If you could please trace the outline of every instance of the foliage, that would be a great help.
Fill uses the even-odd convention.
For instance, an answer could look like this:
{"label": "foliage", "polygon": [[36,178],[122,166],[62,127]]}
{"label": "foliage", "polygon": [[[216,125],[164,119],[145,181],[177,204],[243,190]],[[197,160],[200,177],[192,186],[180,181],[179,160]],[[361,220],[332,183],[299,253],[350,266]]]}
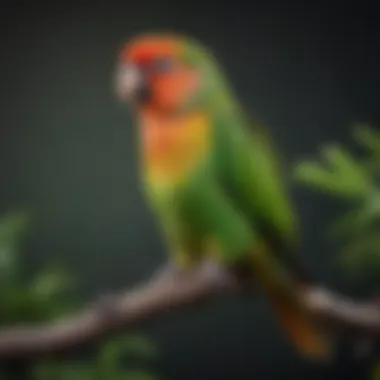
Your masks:
{"label": "foliage", "polygon": [[119,339],[114,339],[103,344],[95,358],[85,363],[78,361],[72,361],[67,363],[51,362],[47,361],[37,364],[33,369],[34,378],[37,380],[49,380],[53,379],[60,380],[149,380],[154,380],[157,378],[147,371],[139,369],[131,370],[126,370],[121,363],[126,359],[125,355],[137,355],[149,358],[155,355],[155,351],[151,344],[146,340],[136,336]]}
{"label": "foliage", "polygon": [[[21,270],[22,262],[20,254],[22,238],[28,224],[28,218],[23,213],[16,213],[0,218],[0,299],[7,301],[2,303],[0,310],[0,327],[17,322],[50,320],[72,309],[77,305],[70,293],[74,286],[74,281],[62,267],[49,265],[43,268],[33,277],[27,281]],[[157,378],[149,372],[139,369],[125,369],[124,364],[140,358],[144,360],[153,358],[156,354],[155,348],[142,336],[129,335],[124,337],[114,338],[102,343],[95,358],[83,361],[60,361],[44,360],[31,364],[29,376],[35,380],[117,380],[153,380]],[[0,367],[0,380],[8,379]]]}
{"label": "foliage", "polygon": [[[365,125],[359,125],[354,130],[353,136],[357,144],[361,146],[364,151],[362,157],[356,157],[346,148],[339,145],[326,145],[321,149],[321,159],[305,160],[296,165],[295,176],[297,180],[302,182],[317,190],[347,200],[349,211],[334,223],[331,229],[332,235],[340,239],[343,247],[339,256],[340,261],[351,275],[368,275],[373,271],[378,274],[380,270],[380,141],[380,133]],[[373,367],[371,379],[380,380],[380,362]]]}
{"label": "foliage", "polygon": [[341,240],[343,247],[339,258],[342,263],[351,274],[362,274],[374,269],[378,271],[380,267],[380,236],[379,232],[380,220],[380,133],[365,125],[359,125],[354,130],[353,137],[363,150],[363,157],[356,157],[346,148],[337,144],[326,144],[321,150],[321,155],[319,159],[301,161],[296,167],[295,172],[296,179],[321,192],[344,199],[348,203],[349,211],[333,224],[331,231],[333,235]]}

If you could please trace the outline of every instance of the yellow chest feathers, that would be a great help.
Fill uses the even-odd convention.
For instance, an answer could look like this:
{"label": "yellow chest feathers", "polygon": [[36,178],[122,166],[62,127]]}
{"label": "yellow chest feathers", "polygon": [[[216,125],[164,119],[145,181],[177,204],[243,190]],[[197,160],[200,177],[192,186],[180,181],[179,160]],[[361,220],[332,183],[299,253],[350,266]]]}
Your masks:
{"label": "yellow chest feathers", "polygon": [[166,119],[162,119],[146,116],[141,118],[140,125],[140,146],[144,173],[149,181],[154,183],[163,185],[167,184],[172,185],[185,176],[204,155],[209,146],[210,140],[210,126],[206,115],[200,113],[196,114]]}

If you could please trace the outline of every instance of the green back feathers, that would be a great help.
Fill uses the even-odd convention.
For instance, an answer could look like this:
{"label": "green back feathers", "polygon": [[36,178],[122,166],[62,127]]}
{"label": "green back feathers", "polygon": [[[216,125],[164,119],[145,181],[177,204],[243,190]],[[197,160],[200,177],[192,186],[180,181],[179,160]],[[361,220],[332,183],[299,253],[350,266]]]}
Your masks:
{"label": "green back feathers", "polygon": [[184,60],[189,64],[196,67],[201,73],[202,77],[203,87],[200,95],[202,103],[211,110],[220,110],[220,109],[237,111],[238,104],[234,98],[232,89],[230,88],[216,59],[210,51],[196,41],[186,38],[183,43],[183,48],[182,52]]}

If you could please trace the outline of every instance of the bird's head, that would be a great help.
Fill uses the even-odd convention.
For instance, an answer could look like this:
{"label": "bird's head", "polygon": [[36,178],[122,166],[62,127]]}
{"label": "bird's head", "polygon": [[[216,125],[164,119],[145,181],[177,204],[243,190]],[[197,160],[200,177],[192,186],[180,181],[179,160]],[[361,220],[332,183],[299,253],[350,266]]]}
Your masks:
{"label": "bird's head", "polygon": [[131,103],[138,107],[148,107],[157,111],[168,112],[175,112],[188,107],[194,106],[205,100],[215,86],[215,66],[208,51],[197,43],[185,37],[172,34],[150,34],[136,37],[127,43],[122,49],[118,59],[117,66],[116,86],[119,98],[123,101]]}

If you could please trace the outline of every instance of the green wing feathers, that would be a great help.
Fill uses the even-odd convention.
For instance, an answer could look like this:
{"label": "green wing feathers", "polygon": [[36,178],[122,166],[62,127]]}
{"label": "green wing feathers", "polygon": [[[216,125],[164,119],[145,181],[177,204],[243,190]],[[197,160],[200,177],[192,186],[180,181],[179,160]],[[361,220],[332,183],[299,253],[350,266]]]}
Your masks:
{"label": "green wing feathers", "polygon": [[282,246],[295,246],[298,241],[298,227],[295,214],[288,196],[278,160],[275,155],[275,151],[264,133],[258,130],[251,131],[238,125],[238,120],[224,118],[218,120],[215,129],[215,136],[217,140],[215,152],[215,163],[218,169],[221,184],[230,198],[234,200],[236,207],[243,211],[254,225],[259,226],[263,234],[269,235],[273,240],[280,241]]}
{"label": "green wing feathers", "polygon": [[161,191],[150,188],[148,193],[150,201],[161,227],[169,251],[177,262],[181,264],[190,264],[211,254],[216,254],[219,259],[227,263],[239,260],[259,244],[259,237],[254,227],[245,217],[241,211],[237,209],[231,199],[222,190],[212,173],[205,169],[207,165],[206,163],[193,173],[183,186],[175,188],[171,190],[167,189]]}
{"label": "green wing feathers", "polygon": [[[257,130],[251,132],[247,129],[242,129],[236,121],[225,118],[215,126],[215,161],[220,185],[231,200],[234,205],[259,234],[259,240],[264,243],[259,249],[253,248],[248,254],[256,279],[266,293],[276,313],[277,318],[293,343],[303,354],[315,358],[328,358],[331,353],[331,343],[321,332],[298,298],[298,286],[297,279],[293,277],[284,264],[297,264],[298,258],[293,255],[294,250],[283,249],[295,247],[298,239],[297,234],[298,230],[295,215],[288,197],[274,150],[264,134]],[[271,244],[274,238],[279,244]],[[282,264],[278,257],[286,260]],[[284,257],[287,253],[290,257]]]}

